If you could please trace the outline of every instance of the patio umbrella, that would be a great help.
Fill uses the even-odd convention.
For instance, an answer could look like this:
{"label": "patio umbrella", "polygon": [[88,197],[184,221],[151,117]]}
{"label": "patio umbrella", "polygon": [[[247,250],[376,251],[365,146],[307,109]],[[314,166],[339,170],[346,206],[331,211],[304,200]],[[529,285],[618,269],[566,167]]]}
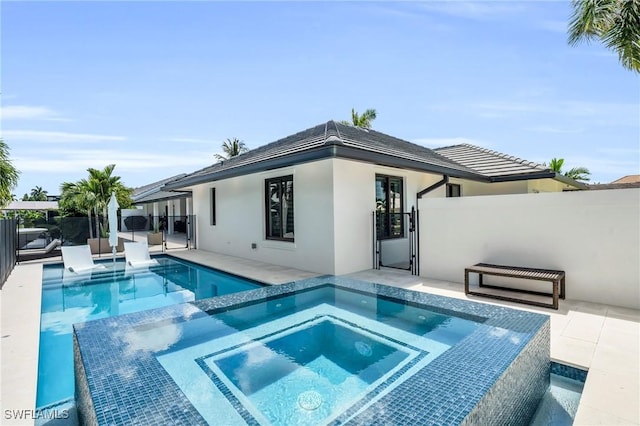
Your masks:
{"label": "patio umbrella", "polygon": [[115,260],[118,242],[117,219],[117,211],[119,207],[115,194],[113,191],[110,200],[108,204],[108,210],[109,236],[109,244],[112,248],[113,260],[115,263]]}

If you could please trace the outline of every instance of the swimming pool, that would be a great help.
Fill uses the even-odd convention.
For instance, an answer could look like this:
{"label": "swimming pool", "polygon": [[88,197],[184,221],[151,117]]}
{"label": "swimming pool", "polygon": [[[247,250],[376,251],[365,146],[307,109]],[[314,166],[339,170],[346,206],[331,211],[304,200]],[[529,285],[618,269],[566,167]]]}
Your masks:
{"label": "swimming pool", "polygon": [[[91,424],[121,424],[153,422],[167,424],[323,424],[353,421],[357,423],[482,424],[497,420],[511,424],[528,424],[549,385],[550,372],[549,347],[549,320],[547,316],[337,277],[321,277],[74,326],[74,351],[78,393],[78,410],[81,418]],[[97,351],[96,342],[106,342]]]}
{"label": "swimming pool", "polygon": [[88,275],[78,275],[64,270],[62,265],[45,265],[43,269],[43,282],[37,396],[36,407],[42,408],[74,398],[72,324],[78,323],[217,296],[262,287],[259,283],[167,256],[157,256],[159,264],[148,268],[128,269],[123,260],[102,262],[107,268]]}

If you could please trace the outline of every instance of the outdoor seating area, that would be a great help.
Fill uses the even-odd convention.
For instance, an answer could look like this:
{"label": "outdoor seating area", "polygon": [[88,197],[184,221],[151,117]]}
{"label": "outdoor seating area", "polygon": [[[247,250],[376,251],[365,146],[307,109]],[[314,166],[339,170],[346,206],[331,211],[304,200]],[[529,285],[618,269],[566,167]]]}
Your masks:
{"label": "outdoor seating area", "polygon": [[[485,297],[527,304],[531,305],[558,309],[558,298],[565,299],[565,283],[566,279],[564,271],[533,268],[499,265],[483,263],[479,263],[471,267],[465,268],[465,294]],[[485,283],[483,279],[483,275],[488,275],[512,278],[541,281],[547,281],[552,283],[552,294],[539,291],[521,289],[492,284]],[[470,289],[470,273],[478,273],[478,287],[503,290],[513,293],[514,292],[548,296],[552,297],[552,303],[546,303],[508,296],[504,294],[490,293]]]}
{"label": "outdoor seating area", "polygon": [[137,242],[128,242],[124,243],[125,254],[126,264],[133,267],[142,267],[154,265],[158,264],[158,260],[150,258],[149,250],[147,242],[143,241]]}
{"label": "outdoor seating area", "polygon": [[62,247],[62,256],[65,270],[72,272],[79,273],[85,272],[96,269],[105,269],[104,265],[94,263],[93,257],[89,245],[81,245],[79,246],[68,246]]}
{"label": "outdoor seating area", "polygon": [[51,257],[60,256],[60,252],[59,249],[62,245],[62,241],[56,238],[51,240],[44,248],[40,249],[20,250],[17,257],[18,262],[36,259],[46,258]]}

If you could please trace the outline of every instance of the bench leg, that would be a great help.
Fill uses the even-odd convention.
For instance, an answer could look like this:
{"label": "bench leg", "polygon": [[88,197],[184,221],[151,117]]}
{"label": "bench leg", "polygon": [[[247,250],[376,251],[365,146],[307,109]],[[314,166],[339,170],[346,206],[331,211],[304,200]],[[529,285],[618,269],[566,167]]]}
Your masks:
{"label": "bench leg", "polygon": [[478,281],[479,287],[483,287],[484,286],[483,283],[483,275],[482,273],[478,273]]}
{"label": "bench leg", "polygon": [[560,282],[560,297],[561,299],[565,299],[565,277],[563,277]]}
{"label": "bench leg", "polygon": [[468,295],[469,291],[469,271],[467,270],[465,270],[465,295]]}
{"label": "bench leg", "polygon": [[554,280],[553,283],[553,309],[558,309],[558,298],[559,294],[558,291],[558,287],[559,285],[558,280]]}

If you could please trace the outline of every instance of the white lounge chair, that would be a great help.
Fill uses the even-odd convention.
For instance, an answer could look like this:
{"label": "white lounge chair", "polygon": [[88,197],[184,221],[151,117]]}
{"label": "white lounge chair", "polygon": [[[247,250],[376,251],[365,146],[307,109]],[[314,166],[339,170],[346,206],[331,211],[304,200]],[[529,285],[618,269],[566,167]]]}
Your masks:
{"label": "white lounge chair", "polygon": [[61,248],[64,265],[64,269],[72,272],[79,273],[85,272],[98,269],[106,269],[104,265],[94,263],[91,251],[88,245],[81,245],[77,246],[62,246]]}
{"label": "white lounge chair", "polygon": [[124,250],[125,254],[126,264],[135,267],[141,267],[150,266],[158,264],[157,260],[151,258],[149,253],[148,246],[147,242],[124,242]]}

